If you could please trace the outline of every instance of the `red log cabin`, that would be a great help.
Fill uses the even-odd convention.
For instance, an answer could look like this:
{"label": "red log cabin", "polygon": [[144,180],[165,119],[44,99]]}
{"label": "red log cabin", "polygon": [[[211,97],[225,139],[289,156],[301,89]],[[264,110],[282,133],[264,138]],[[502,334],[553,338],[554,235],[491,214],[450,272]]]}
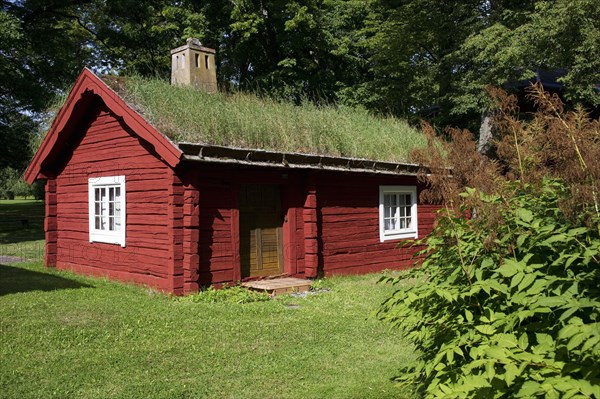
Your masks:
{"label": "red log cabin", "polygon": [[[26,181],[46,180],[45,206],[46,266],[144,284],[176,294],[193,292],[206,285],[229,283],[262,276],[283,275],[312,278],[322,275],[361,273],[410,267],[415,248],[398,248],[404,240],[422,237],[431,231],[437,207],[419,203],[418,165],[390,159],[370,159],[308,143],[295,144],[295,150],[281,147],[277,139],[261,147],[221,132],[230,143],[199,136],[187,136],[181,131],[194,130],[180,118],[196,119],[192,111],[181,110],[174,124],[164,120],[171,106],[170,99],[156,95],[170,90],[182,92],[187,102],[194,102],[196,92],[205,99],[226,99],[227,95],[215,93],[214,52],[192,41],[173,51],[172,84],[117,78],[100,78],[87,69],[81,73],[25,174]],[[144,87],[161,84],[163,88],[144,97]],[[384,136],[379,144],[383,150],[392,145]],[[349,132],[351,136],[360,146],[360,132]],[[289,139],[307,140],[292,132]],[[183,87],[186,83],[200,88]]]}

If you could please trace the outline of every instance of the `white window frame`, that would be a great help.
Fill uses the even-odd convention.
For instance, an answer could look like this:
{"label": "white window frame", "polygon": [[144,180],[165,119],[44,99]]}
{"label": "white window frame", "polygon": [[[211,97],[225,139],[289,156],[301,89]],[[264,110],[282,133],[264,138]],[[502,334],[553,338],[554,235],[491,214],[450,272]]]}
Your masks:
{"label": "white window frame", "polygon": [[[418,238],[418,226],[417,191],[416,186],[398,185],[392,186],[380,186],[379,191],[379,216],[380,238],[380,242],[410,238]],[[385,230],[385,224],[384,219],[385,215],[384,208],[384,196],[387,194],[410,194],[411,198],[411,204],[410,208],[411,212],[411,222],[409,227],[407,228],[391,230]]]}
{"label": "white window frame", "polygon": [[[126,201],[125,176],[110,176],[106,177],[96,177],[88,179],[88,193],[89,215],[89,242],[99,242],[113,244],[118,244],[125,248],[126,214]],[[120,187],[120,223],[120,230],[108,230],[96,229],[95,220],[95,188],[109,188],[112,187]]]}

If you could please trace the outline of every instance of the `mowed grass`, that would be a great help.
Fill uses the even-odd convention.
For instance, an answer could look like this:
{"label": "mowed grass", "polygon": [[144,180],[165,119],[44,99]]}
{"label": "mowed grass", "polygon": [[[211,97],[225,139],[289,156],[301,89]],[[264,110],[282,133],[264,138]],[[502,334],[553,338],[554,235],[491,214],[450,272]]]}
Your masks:
{"label": "mowed grass", "polygon": [[400,366],[413,361],[413,352],[395,331],[368,315],[390,291],[389,287],[376,284],[379,275],[331,278],[332,291],[304,298],[282,297],[270,301],[244,304],[223,303],[196,303],[181,301],[145,288],[78,276],[71,273],[46,270],[38,263],[0,266],[0,396],[4,398],[363,398],[411,398],[410,394],[399,390],[390,380]]}
{"label": "mowed grass", "polygon": [[[376,284],[381,275],[330,278],[325,283],[332,291],[301,298],[285,296],[266,302],[239,304],[228,302],[213,303],[184,301],[141,287],[81,276],[69,272],[46,269],[39,261],[0,266],[0,398],[412,398],[411,393],[401,391],[391,380],[401,366],[414,361],[414,352],[398,333],[369,315],[391,291],[392,287]],[[0,237],[9,242],[8,247],[44,242],[39,240],[41,227],[37,222],[34,227],[25,230],[0,228]],[[30,202],[0,202],[2,216],[28,209],[31,215],[43,208],[43,203]]]}
{"label": "mowed grass", "polygon": [[32,260],[42,260],[44,256],[44,205],[43,201],[30,200],[0,200],[0,256],[12,256]]}

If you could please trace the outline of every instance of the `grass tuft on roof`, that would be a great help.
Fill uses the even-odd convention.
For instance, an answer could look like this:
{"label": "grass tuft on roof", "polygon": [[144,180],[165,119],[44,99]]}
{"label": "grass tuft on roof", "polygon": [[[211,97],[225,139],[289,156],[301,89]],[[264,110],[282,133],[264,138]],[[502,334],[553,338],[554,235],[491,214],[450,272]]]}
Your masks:
{"label": "grass tuft on roof", "polygon": [[212,94],[190,87],[173,86],[161,80],[136,77],[106,77],[105,82],[161,132],[174,141],[288,152],[294,152],[400,162],[409,161],[412,149],[425,146],[426,140],[422,134],[402,120],[390,117],[382,118],[371,115],[366,110],[344,107],[316,106],[308,102],[300,106],[243,93],[228,94],[220,93]]}

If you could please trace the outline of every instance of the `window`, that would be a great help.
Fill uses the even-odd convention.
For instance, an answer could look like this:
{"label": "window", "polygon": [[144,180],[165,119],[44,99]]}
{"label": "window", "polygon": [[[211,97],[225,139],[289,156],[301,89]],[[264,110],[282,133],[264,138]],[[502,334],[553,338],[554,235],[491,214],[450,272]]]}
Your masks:
{"label": "window", "polygon": [[417,211],[416,186],[380,186],[379,212],[380,226],[380,241],[408,238],[417,238],[418,234],[417,227]]}
{"label": "window", "polygon": [[209,56],[207,55],[205,55],[205,69],[209,69]]}
{"label": "window", "polygon": [[89,178],[88,182],[89,202],[89,238],[90,242],[101,242],[115,244],[120,244],[123,248],[125,245],[126,198],[125,185],[125,176],[114,176],[110,177]]}

